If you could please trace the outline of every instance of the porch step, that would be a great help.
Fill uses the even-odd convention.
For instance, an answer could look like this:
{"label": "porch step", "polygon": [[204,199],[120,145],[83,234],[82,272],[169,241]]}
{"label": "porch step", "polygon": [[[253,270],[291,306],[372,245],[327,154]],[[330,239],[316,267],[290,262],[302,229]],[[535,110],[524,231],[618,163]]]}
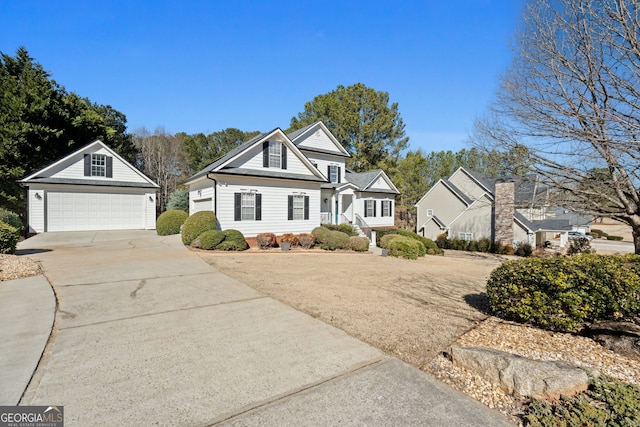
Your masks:
{"label": "porch step", "polygon": [[357,224],[353,223],[351,225],[356,232],[357,232],[359,236],[364,237],[368,237],[361,229]]}

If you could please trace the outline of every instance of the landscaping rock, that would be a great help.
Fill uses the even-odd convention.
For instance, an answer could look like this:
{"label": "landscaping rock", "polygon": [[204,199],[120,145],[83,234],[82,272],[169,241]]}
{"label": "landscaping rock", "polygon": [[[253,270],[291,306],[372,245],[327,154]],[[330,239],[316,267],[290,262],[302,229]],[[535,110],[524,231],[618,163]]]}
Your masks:
{"label": "landscaping rock", "polygon": [[640,360],[640,326],[630,322],[602,321],[591,325],[582,332],[608,349],[624,356]]}
{"label": "landscaping rock", "polygon": [[589,378],[584,370],[569,362],[557,361],[539,361],[529,359],[506,352],[482,347],[452,347],[449,351],[449,356],[454,364],[469,370],[474,371],[487,380],[498,385],[508,393],[520,398],[531,398],[549,400],[555,400],[561,397],[570,397],[588,388]]}

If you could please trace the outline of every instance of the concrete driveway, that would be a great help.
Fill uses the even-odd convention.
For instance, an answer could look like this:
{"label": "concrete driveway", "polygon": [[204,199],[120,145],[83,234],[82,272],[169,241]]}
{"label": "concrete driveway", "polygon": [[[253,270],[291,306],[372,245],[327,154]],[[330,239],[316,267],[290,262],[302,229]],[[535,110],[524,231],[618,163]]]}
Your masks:
{"label": "concrete driveway", "polygon": [[[24,405],[64,405],[66,426],[124,425],[405,425],[498,426],[511,424],[498,413],[440,383],[420,371],[386,355],[340,331],[261,294],[218,272],[181,244],[179,236],[159,237],[153,231],[46,233],[22,242],[19,248],[41,263],[59,301],[53,331],[40,363],[20,403]],[[269,281],[278,271],[255,271]]]}

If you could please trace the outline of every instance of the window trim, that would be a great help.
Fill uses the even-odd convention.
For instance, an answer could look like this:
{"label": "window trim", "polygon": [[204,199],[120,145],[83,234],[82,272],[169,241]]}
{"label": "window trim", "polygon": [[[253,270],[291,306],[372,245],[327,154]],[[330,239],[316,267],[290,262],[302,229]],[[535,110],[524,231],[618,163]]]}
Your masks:
{"label": "window trim", "polygon": [[374,199],[367,199],[363,202],[365,202],[364,210],[364,216],[367,217],[376,217],[376,200]]}
{"label": "window trim", "polygon": [[[381,216],[384,217],[391,217],[392,215],[392,201],[390,200],[382,200],[381,203]],[[385,211],[387,211],[386,215]],[[384,208],[387,207],[386,209]]]}
{"label": "window trim", "polygon": [[282,169],[282,148],[283,144],[278,141],[269,141],[268,152],[269,163],[268,166],[270,168],[275,168]]}
{"label": "window trim", "polygon": [[91,155],[91,167],[90,176],[95,177],[107,177],[107,157],[105,154],[93,153]]}
{"label": "window trim", "polygon": [[471,232],[460,232],[459,231],[458,236],[460,240],[471,241],[473,240],[473,233]]}
{"label": "window trim", "polygon": [[[255,191],[248,191],[244,190],[244,191],[234,193],[234,221],[261,221],[262,213],[262,194]],[[248,196],[251,195],[253,199],[253,207],[249,203],[245,204],[247,200],[244,196]],[[249,208],[253,208],[252,211],[253,214],[251,218],[248,216]]]}
{"label": "window trim", "polygon": [[426,209],[426,215],[430,217],[433,217],[434,215],[434,210],[432,209]]}

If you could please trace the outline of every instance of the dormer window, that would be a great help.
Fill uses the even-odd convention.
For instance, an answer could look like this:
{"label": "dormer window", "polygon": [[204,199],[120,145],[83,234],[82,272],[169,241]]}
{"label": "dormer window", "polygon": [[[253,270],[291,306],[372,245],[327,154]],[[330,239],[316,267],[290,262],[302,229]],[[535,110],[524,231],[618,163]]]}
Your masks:
{"label": "dormer window", "polygon": [[341,182],[340,177],[341,168],[339,166],[335,165],[329,165],[328,168],[328,173],[329,181],[333,183],[339,183]]}
{"label": "dormer window", "polygon": [[106,155],[98,154],[91,154],[91,176],[106,177]]}
{"label": "dormer window", "polygon": [[93,153],[84,155],[84,176],[89,177],[98,177],[113,178],[113,157],[102,154]]}
{"label": "dormer window", "polygon": [[268,168],[287,169],[287,152],[286,145],[279,141],[265,141],[263,144],[263,167]]}
{"label": "dormer window", "polygon": [[269,168],[281,168],[281,161],[282,143],[275,141],[269,143]]}

